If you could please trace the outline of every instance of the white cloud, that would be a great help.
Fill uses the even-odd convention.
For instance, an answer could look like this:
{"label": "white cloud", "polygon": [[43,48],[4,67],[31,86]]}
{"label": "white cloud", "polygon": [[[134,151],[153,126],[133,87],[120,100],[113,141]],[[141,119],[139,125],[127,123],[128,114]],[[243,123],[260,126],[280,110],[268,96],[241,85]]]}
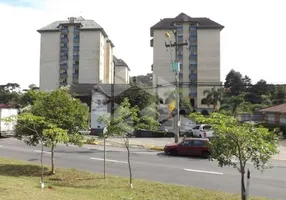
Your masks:
{"label": "white cloud", "polygon": [[150,73],[152,61],[152,49],[149,45],[150,37],[150,27],[165,17],[173,17],[182,12],[194,17],[209,17],[226,27],[221,33],[221,61],[222,75],[220,79],[224,80],[226,74],[232,68],[250,76],[255,82],[261,78],[271,82],[285,82],[285,66],[284,51],[286,44],[286,31],[283,25],[286,14],[283,10],[283,0],[276,0],[275,4],[268,1],[258,0],[249,1],[245,0],[233,2],[225,0],[213,1],[209,0],[195,1],[184,0],[176,2],[170,0],[149,2],[145,1],[123,0],[98,1],[86,0],[77,1],[71,0],[45,0],[33,8],[9,6],[0,3],[0,16],[2,28],[0,32],[1,44],[0,52],[1,58],[0,84],[11,82],[19,82],[24,88],[33,83],[38,84],[39,75],[40,35],[36,30],[56,20],[65,19],[71,16],[82,16],[89,19],[93,19],[103,27],[115,45],[115,53],[118,58],[122,58],[130,67],[134,75]]}

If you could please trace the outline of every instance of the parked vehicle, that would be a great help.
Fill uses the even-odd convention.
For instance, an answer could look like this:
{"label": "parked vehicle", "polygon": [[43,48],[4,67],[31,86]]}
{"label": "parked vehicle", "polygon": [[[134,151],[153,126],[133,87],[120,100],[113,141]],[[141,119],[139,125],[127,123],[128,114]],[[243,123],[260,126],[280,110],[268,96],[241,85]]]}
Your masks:
{"label": "parked vehicle", "polygon": [[173,144],[169,144],[165,145],[164,150],[165,153],[174,156],[178,155],[191,156],[199,156],[205,158],[209,158],[211,154],[211,150],[209,140],[205,138],[186,138],[185,140],[177,144],[175,143]]}
{"label": "parked vehicle", "polygon": [[214,136],[214,132],[211,128],[211,125],[203,124],[195,126],[192,130],[193,131],[193,135],[196,137],[205,138],[213,137]]}
{"label": "parked vehicle", "polygon": [[16,120],[14,121],[9,121],[9,122],[2,120],[1,119],[8,118],[14,115],[18,115],[18,109],[12,108],[0,108],[0,134],[1,137],[6,136],[10,136],[14,135],[14,127],[16,124]]}

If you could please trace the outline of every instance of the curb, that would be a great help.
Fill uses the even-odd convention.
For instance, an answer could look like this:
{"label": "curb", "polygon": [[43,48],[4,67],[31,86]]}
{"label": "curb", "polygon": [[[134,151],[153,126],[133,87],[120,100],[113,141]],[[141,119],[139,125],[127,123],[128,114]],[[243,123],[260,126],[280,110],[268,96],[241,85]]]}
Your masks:
{"label": "curb", "polygon": [[145,147],[150,150],[160,151],[164,151],[164,147],[152,146],[150,147]]}

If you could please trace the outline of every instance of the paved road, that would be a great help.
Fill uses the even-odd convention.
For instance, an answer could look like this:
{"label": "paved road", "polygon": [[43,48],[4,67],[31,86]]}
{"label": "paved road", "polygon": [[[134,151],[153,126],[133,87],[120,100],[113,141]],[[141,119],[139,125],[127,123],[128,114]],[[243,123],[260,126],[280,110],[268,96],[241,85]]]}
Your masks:
{"label": "paved road", "polygon": [[[134,178],[151,180],[175,184],[184,185],[236,193],[240,193],[240,177],[236,169],[226,167],[222,168],[218,167],[216,162],[195,158],[174,157],[166,156],[161,153],[149,151],[142,149],[132,149],[132,153],[131,158]],[[55,160],[57,167],[64,167],[75,168],[95,172],[103,172],[103,147],[98,146],[90,148],[92,146],[86,146],[81,148],[72,146],[59,145],[56,149]],[[274,168],[263,173],[255,170],[252,165],[247,165],[251,172],[251,195],[269,197],[272,199],[285,199],[286,193],[285,187],[286,183],[286,161],[273,161]],[[0,156],[14,158],[32,162],[39,162],[40,154],[40,147],[31,147],[27,146],[22,142],[11,138],[9,139],[0,139]],[[128,176],[127,155],[125,149],[112,147],[108,147],[107,152],[107,173],[122,176]],[[50,164],[50,153],[48,149],[45,149],[44,162]]]}

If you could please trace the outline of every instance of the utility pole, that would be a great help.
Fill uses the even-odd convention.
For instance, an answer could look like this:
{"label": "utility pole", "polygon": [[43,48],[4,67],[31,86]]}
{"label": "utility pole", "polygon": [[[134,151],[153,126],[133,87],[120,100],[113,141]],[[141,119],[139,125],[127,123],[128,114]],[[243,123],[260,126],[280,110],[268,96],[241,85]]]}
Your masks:
{"label": "utility pole", "polygon": [[[183,43],[177,43],[177,36],[176,31],[172,31],[174,35],[175,41],[174,43],[171,42],[170,35],[167,31],[165,34],[165,37],[167,37],[169,41],[169,44],[165,43],[165,47],[170,49],[171,62],[172,68],[175,73],[175,77],[176,103],[176,109],[177,113],[173,119],[173,125],[175,133],[175,143],[177,143],[179,142],[180,132],[180,108],[179,101],[180,103],[179,84],[180,80],[179,79],[180,69],[180,65],[178,61],[178,57],[177,53],[178,51],[178,47],[183,46],[187,46],[188,44],[187,42]],[[175,58],[173,61],[172,56],[172,47],[175,47]],[[175,68],[174,65],[177,65]]]}

